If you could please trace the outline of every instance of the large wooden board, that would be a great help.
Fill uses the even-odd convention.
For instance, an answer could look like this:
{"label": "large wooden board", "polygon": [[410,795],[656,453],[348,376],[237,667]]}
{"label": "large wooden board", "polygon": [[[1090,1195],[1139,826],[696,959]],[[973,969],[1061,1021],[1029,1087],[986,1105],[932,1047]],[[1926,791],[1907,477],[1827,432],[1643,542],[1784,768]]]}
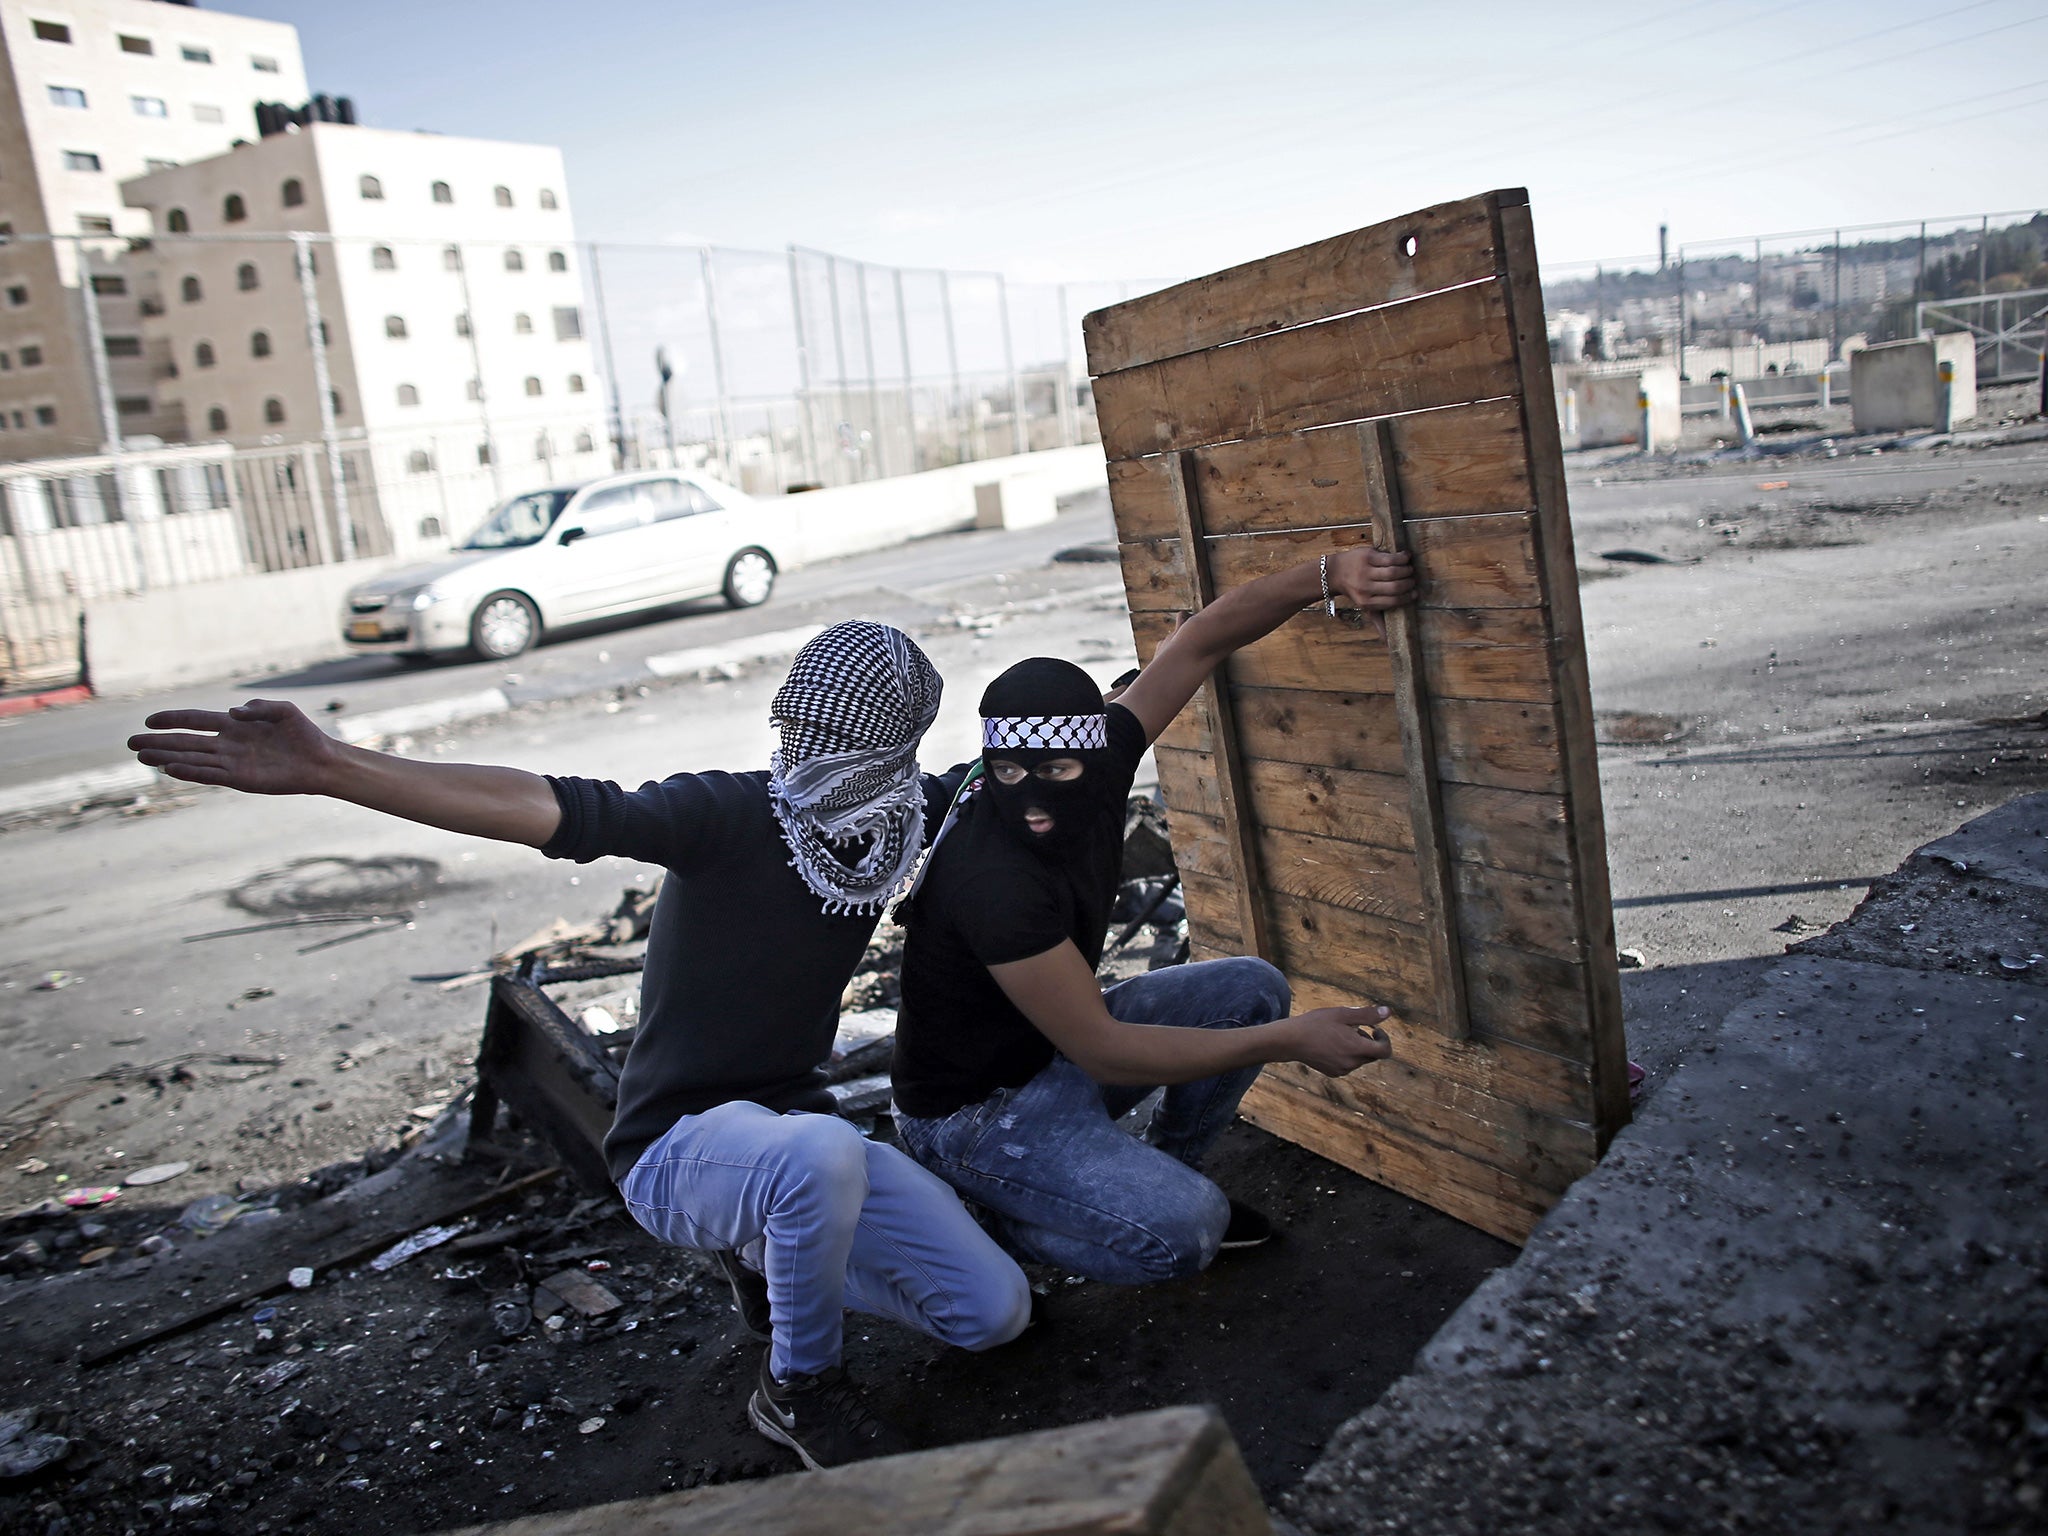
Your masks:
{"label": "large wooden board", "polygon": [[1497,1235],[1519,1242],[1627,1120],[1626,1070],[1603,827],[1573,552],[1527,195],[1504,190],[1422,211],[1096,312],[1085,323],[1136,647],[1142,661],[1213,595],[1346,545],[1399,543],[1415,554],[1421,599],[1386,641],[1371,624],[1306,612],[1235,656],[1160,739],[1157,755],[1198,958],[1259,951],[1289,974],[1300,1007],[1373,1001],[1395,1007],[1393,1060],[1337,1081],[1298,1067],[1270,1068],[1244,1102],[1248,1118]]}

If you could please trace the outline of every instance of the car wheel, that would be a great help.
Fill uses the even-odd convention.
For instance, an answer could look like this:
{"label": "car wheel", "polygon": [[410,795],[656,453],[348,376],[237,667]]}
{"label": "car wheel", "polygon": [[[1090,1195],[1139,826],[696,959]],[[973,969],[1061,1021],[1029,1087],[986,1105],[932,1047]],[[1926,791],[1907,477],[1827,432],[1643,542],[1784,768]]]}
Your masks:
{"label": "car wheel", "polygon": [[475,610],[470,624],[471,644],[478,656],[488,660],[508,659],[525,651],[539,638],[540,622],[536,609],[529,599],[517,592],[501,591],[489,595]]}
{"label": "car wheel", "polygon": [[777,574],[775,563],[765,551],[749,548],[734,555],[727,566],[723,586],[723,594],[729,606],[739,608],[756,606],[766,601],[772,592]]}

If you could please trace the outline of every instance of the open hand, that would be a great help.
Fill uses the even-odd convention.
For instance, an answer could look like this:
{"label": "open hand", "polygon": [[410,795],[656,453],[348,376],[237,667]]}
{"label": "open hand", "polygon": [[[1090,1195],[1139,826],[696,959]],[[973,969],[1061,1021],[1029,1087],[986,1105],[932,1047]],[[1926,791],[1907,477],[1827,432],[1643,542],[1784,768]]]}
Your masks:
{"label": "open hand", "polygon": [[224,786],[250,793],[276,795],[322,792],[326,773],[341,747],[293,704],[281,701],[253,700],[224,712],[186,709],[161,711],[145,718],[151,733],[131,736],[127,744],[142,763],[183,781]]}
{"label": "open hand", "polygon": [[1294,1059],[1328,1076],[1343,1076],[1368,1063],[1388,1058],[1392,1053],[1391,1043],[1379,1024],[1391,1015],[1389,1007],[1329,1007],[1294,1016],[1298,1032]]}

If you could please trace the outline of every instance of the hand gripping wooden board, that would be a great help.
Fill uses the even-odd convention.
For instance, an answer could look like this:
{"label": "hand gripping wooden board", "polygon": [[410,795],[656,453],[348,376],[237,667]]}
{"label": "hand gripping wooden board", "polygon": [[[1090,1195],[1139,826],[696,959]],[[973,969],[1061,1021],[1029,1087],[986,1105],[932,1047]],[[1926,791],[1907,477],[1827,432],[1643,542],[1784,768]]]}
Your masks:
{"label": "hand gripping wooden board", "polygon": [[1287,973],[1299,1008],[1368,1002],[1392,1006],[1393,1058],[1337,1080],[1289,1063],[1267,1068],[1243,1104],[1253,1122],[1496,1235],[1519,1242],[1628,1119],[1626,1064],[1596,756],[1574,558],[1527,193],[1504,190],[1435,207],[1093,312],[1084,327],[1139,658],[1217,593],[1326,551],[1367,542],[1414,552],[1420,603],[1391,617],[1385,641],[1365,618],[1308,610],[1236,656],[1156,744],[1197,958],[1257,952]]}

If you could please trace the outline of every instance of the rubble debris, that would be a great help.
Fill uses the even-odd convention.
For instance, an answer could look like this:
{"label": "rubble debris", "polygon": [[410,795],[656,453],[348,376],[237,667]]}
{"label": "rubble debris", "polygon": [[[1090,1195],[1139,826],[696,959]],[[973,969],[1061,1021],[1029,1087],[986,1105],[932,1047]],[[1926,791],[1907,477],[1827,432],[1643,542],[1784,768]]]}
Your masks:
{"label": "rubble debris", "polygon": [[1625,948],[1617,951],[1617,965],[1624,970],[1646,968],[1647,958],[1643,951],[1637,948]]}
{"label": "rubble debris", "polygon": [[36,1431],[42,1415],[36,1408],[0,1411],[0,1479],[17,1480],[32,1476],[64,1458],[72,1448],[72,1442],[64,1436]]}
{"label": "rubble debris", "polygon": [[82,1186],[64,1192],[59,1198],[64,1206],[74,1209],[99,1207],[110,1203],[119,1198],[121,1191],[120,1186]]}
{"label": "rubble debris", "polygon": [[466,1229],[464,1223],[431,1226],[417,1231],[373,1258],[368,1266],[374,1271],[386,1272],[416,1255],[445,1243],[459,1235]]}
{"label": "rubble debris", "polygon": [[1133,796],[1127,803],[1125,822],[1122,879],[1126,881],[1149,878],[1161,878],[1178,873],[1170,839],[1165,809],[1150,796]]}
{"label": "rubble debris", "polygon": [[266,1394],[276,1390],[306,1369],[305,1362],[297,1359],[287,1359],[273,1364],[250,1378],[246,1384],[255,1393]]}
{"label": "rubble debris", "polygon": [[33,990],[42,991],[56,991],[81,983],[84,979],[76,974],[58,970],[54,970],[46,973],[44,977],[34,984]]}
{"label": "rubble debris", "polygon": [[[184,936],[180,942],[195,943],[303,927],[337,926],[404,919],[404,911],[392,912],[323,912],[301,913],[263,922],[210,931]],[[252,1001],[251,993],[261,996],[272,995],[269,988],[252,988],[243,997]]]}
{"label": "rubble debris", "polygon": [[582,1269],[568,1268],[551,1275],[537,1285],[534,1292],[534,1312],[545,1319],[565,1306],[585,1317],[601,1316],[619,1309],[623,1304],[619,1298]]}
{"label": "rubble debris", "polygon": [[291,1289],[302,1291],[312,1288],[316,1272],[309,1266],[296,1266],[287,1271],[287,1283]]}
{"label": "rubble debris", "polygon": [[187,1161],[175,1161],[152,1165],[125,1176],[122,1181],[124,1187],[150,1186],[170,1181],[189,1171],[191,1164]]}
{"label": "rubble debris", "polygon": [[176,1226],[196,1237],[204,1238],[217,1234],[253,1211],[255,1207],[224,1194],[216,1193],[199,1197],[188,1204],[177,1218]]}

